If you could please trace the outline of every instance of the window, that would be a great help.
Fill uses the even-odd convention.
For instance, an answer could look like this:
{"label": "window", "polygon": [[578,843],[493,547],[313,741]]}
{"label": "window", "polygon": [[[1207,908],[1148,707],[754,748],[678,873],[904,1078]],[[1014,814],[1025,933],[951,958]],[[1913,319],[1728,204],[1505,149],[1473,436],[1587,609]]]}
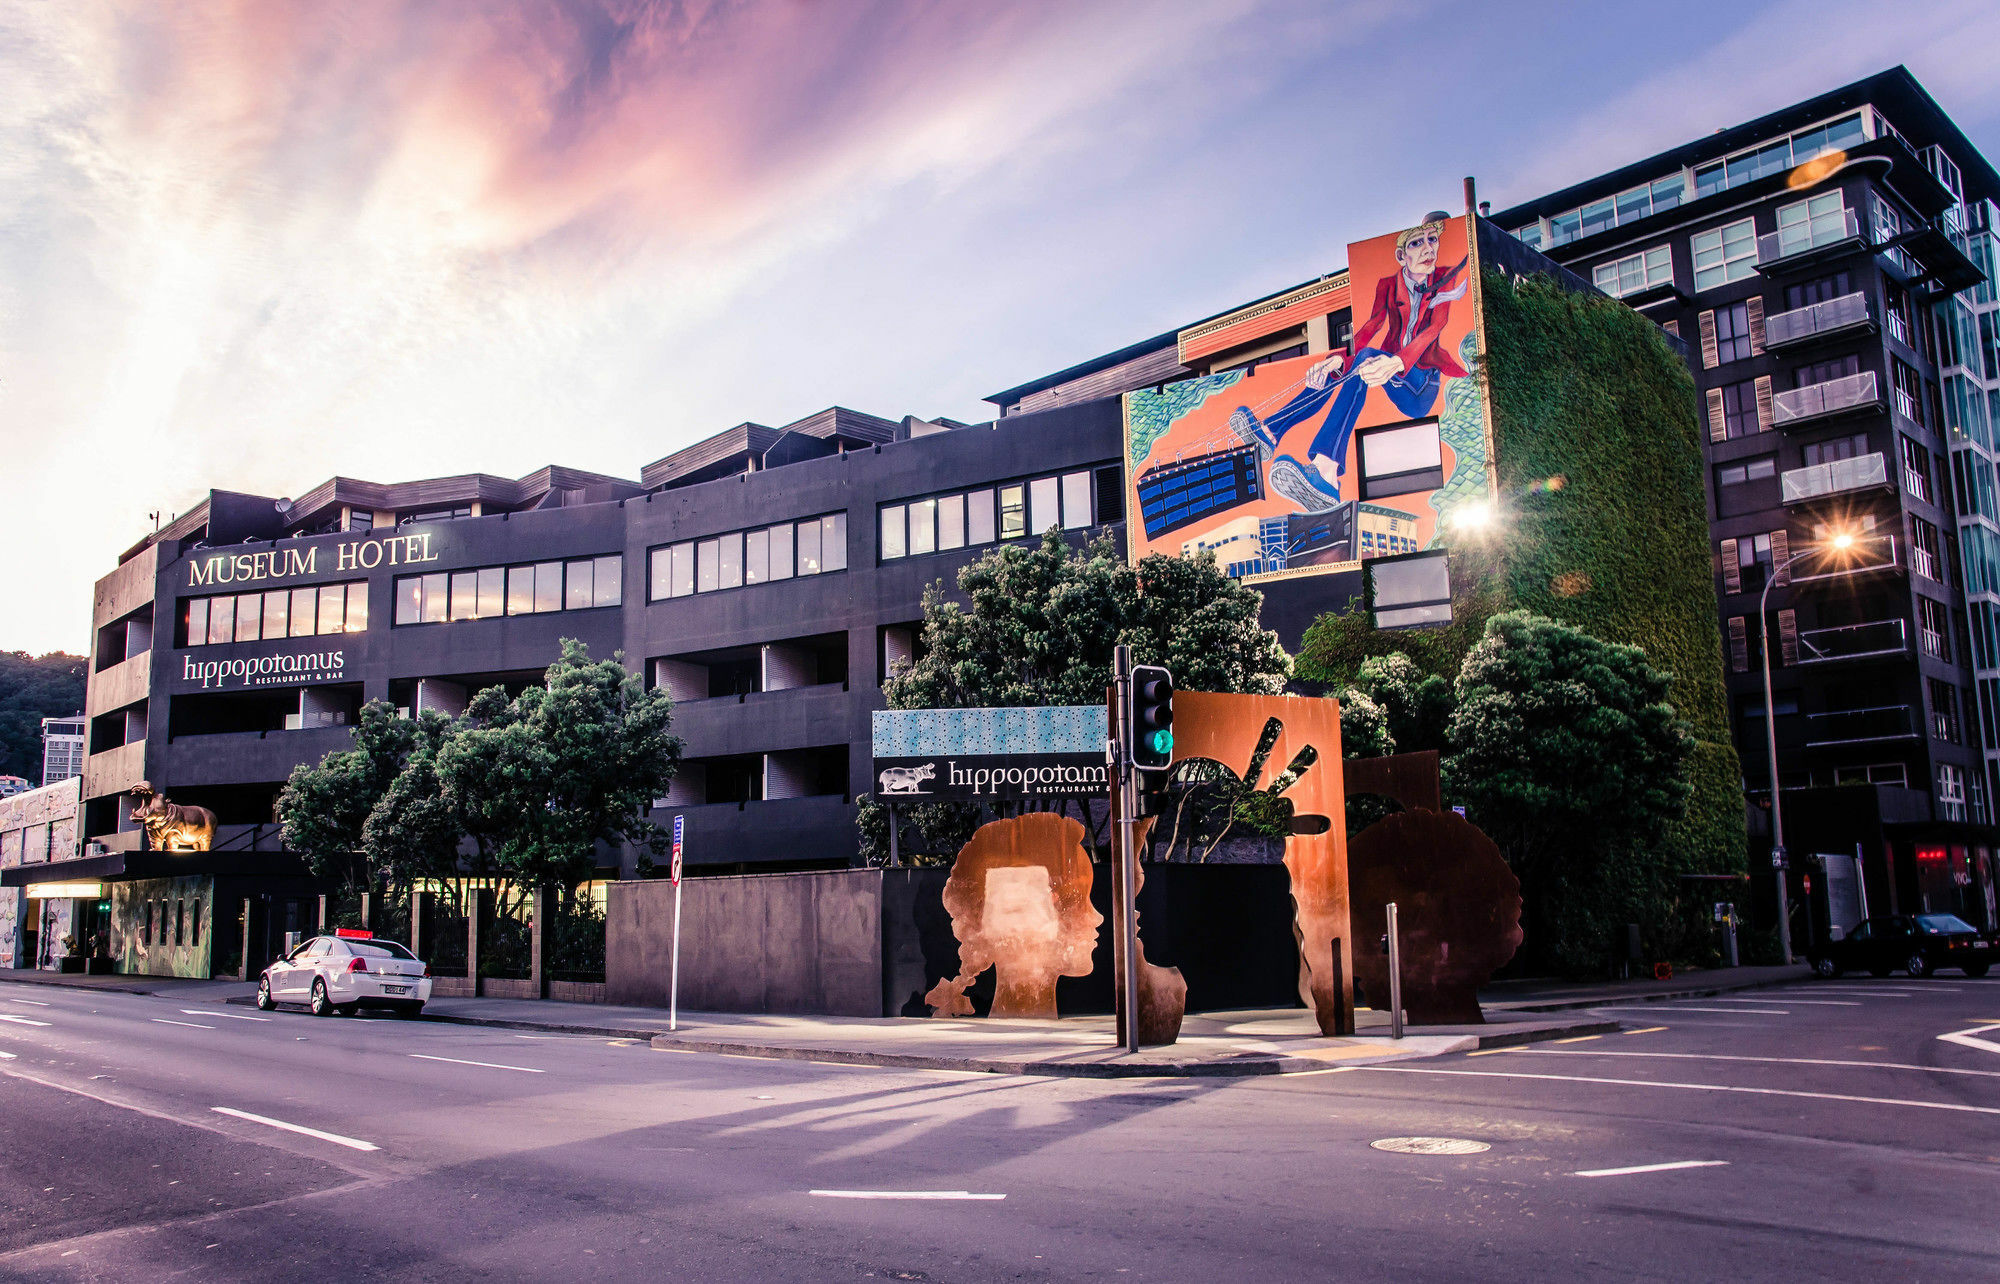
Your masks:
{"label": "window", "polygon": [[990,489],[983,489],[967,494],[967,544],[973,546],[993,542],[996,537],[995,492]]}
{"label": "window", "polygon": [[1762,430],[1757,411],[1757,401],[1754,381],[1743,381],[1721,387],[1726,437],[1735,438],[1752,435]]}
{"label": "window", "polygon": [[[614,554],[592,558],[505,567],[488,567],[398,577],[395,582],[395,625],[404,625],[473,620],[619,605],[622,600],[622,557]],[[355,616],[355,596],[350,590],[346,613],[351,626]]]}
{"label": "window", "polygon": [[938,531],[938,549],[949,550],[965,547],[966,543],[966,496],[962,495],[943,496],[937,501]]}
{"label": "window", "polygon": [[1594,284],[1609,295],[1622,296],[1656,286],[1673,284],[1673,273],[1670,248],[1663,245],[1608,263],[1598,265],[1593,271]]}
{"label": "window", "polygon": [[1841,271],[1820,278],[1786,286],[1786,310],[1794,310],[1847,295],[1852,292],[1849,272]]}
{"label": "window", "polygon": [[1771,572],[1773,564],[1771,538],[1767,532],[1738,538],[1736,542],[1739,574],[1743,591],[1757,591],[1763,588]]}
{"label": "window", "polygon": [[1386,629],[1448,624],[1452,618],[1449,572],[1446,554],[1439,552],[1386,560],[1378,558],[1367,563],[1368,604],[1377,628]]}
{"label": "window", "polygon": [[1883,317],[1885,326],[1890,336],[1906,346],[1912,346],[1913,327],[1908,293],[1892,282],[1885,282]]}
{"label": "window", "polygon": [[1052,527],[1060,527],[1059,505],[1060,489],[1059,480],[1054,477],[1036,478],[1029,483],[1029,535],[1039,536]]}
{"label": "window", "polygon": [[1778,208],[1776,218],[1779,256],[1787,256],[1838,242],[1851,234],[1841,191],[1837,188]]}
{"label": "window", "polygon": [[1099,518],[1093,507],[1100,488],[1091,470],[1080,470],[998,487],[999,521],[995,524],[995,489],[984,489],[883,505],[879,519],[878,553],[883,561],[950,550],[1039,534],[1054,526],[1066,530],[1088,528]]}
{"label": "window", "polygon": [[362,632],[367,628],[367,585],[365,580],[321,586],[188,599],[181,610],[186,647],[310,636],[316,633]]}
{"label": "window", "polygon": [[1951,657],[1949,613],[1944,605],[1918,593],[1917,597],[1919,637],[1924,653],[1942,661],[1950,662]]}
{"label": "window", "polygon": [[1860,113],[1854,113],[1829,123],[1795,133],[1785,138],[1762,144],[1727,158],[1701,166],[1695,171],[1696,197],[1703,197],[1780,172],[1830,151],[1849,148],[1866,140]]}
{"label": "window", "polygon": [[1801,388],[1855,375],[1861,372],[1857,353],[1813,363],[1797,368],[1794,373],[1795,386]]}
{"label": "window", "polygon": [[1909,518],[1910,530],[1910,555],[1911,569],[1926,578],[1942,583],[1942,557],[1940,552],[1938,530],[1934,525],[1912,514]]}
{"label": "window", "polygon": [[1930,678],[1926,680],[1929,693],[1932,718],[1932,734],[1935,738],[1950,743],[1960,743],[1960,729],[1957,690],[1951,683],[1935,678]]}
{"label": "window", "polygon": [[372,530],[374,526],[374,513],[369,510],[350,509],[348,513],[346,527],[349,532],[362,532]]}
{"label": "window", "polygon": [[934,552],[937,546],[936,513],[936,499],[917,500],[908,505],[909,523],[908,551],[910,555],[919,555]]}
{"label": "window", "polygon": [[1000,529],[999,535],[1002,540],[1019,538],[1027,533],[1026,488],[1020,485],[999,487]]}
{"label": "window", "polygon": [[1923,423],[1922,411],[1923,389],[1922,380],[1915,370],[1900,359],[1892,356],[1890,360],[1895,409],[1905,418],[1915,423]]}
{"label": "window", "polygon": [[1442,485],[1442,457],[1437,422],[1433,421],[1373,430],[1359,435],[1362,486],[1361,499],[1436,489]]}
{"label": "window", "polygon": [[1715,485],[1719,516],[1734,516],[1777,505],[1779,494],[1776,478],[1775,456],[1762,456],[1731,465],[1718,467],[1715,471]]}
{"label": "window", "polygon": [[1899,433],[1898,437],[1900,445],[1904,490],[1916,498],[1926,502],[1933,502],[1930,452],[1911,438]]}
{"label": "window", "polygon": [[1748,301],[1719,307],[1714,310],[1718,363],[1746,359],[1753,355],[1750,331]]}
{"label": "window", "polygon": [[473,516],[471,504],[457,506],[413,511],[399,515],[398,524],[402,525],[467,518]]}
{"label": "window", "polygon": [[[650,602],[779,581],[846,568],[846,518],[843,512],[657,547],[649,551],[648,576]],[[591,566],[592,603],[615,606],[597,600],[608,592],[621,595],[622,565],[616,557],[593,559]],[[905,511],[898,507],[893,522],[899,538],[907,532]],[[881,515],[885,539],[891,527],[891,514],[886,508]]]}
{"label": "window", "polygon": [[1753,220],[1744,219],[1712,230],[1696,234],[1692,239],[1696,291],[1705,291],[1749,276],[1755,269],[1755,237]]}
{"label": "window", "polygon": [[1867,435],[1863,432],[1818,442],[1806,444],[1803,449],[1804,463],[1809,466],[1858,457],[1870,453]]}

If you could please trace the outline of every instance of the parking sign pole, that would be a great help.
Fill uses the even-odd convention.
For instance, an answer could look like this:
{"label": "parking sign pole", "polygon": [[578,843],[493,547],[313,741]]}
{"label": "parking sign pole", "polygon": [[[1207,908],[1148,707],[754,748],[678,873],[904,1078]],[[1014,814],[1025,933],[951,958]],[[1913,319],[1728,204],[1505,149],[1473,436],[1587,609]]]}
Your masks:
{"label": "parking sign pole", "polygon": [[678,970],[681,919],[684,825],[684,816],[677,815],[673,822],[671,878],[674,886],[674,902],[670,988],[670,1031],[677,1030]]}

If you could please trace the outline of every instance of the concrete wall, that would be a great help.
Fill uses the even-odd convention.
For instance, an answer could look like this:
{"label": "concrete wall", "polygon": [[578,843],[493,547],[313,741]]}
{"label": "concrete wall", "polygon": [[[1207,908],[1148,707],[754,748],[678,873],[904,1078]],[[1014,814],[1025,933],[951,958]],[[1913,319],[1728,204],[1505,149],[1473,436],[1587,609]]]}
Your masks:
{"label": "concrete wall", "polygon": [[213,934],[213,880],[198,876],[167,879],[152,879],[111,883],[112,917],[110,946],[119,974],[209,978]]}
{"label": "concrete wall", "polygon": [[[679,1005],[691,1011],[877,1016],[882,1012],[882,873],[876,869],[694,879],[684,880]],[[606,998],[612,1003],[666,1006],[669,1000],[674,887],[662,879],[610,883],[607,898]]]}

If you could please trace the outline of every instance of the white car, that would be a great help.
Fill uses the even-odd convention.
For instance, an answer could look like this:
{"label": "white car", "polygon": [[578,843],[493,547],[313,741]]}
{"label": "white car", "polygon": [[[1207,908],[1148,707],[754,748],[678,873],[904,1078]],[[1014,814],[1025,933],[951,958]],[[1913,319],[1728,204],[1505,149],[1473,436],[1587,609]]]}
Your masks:
{"label": "white car", "polygon": [[341,935],[314,937],[267,967],[260,976],[256,1005],[267,1012],[281,1004],[307,1004],[315,1015],[352,1014],[361,1007],[390,1009],[407,1018],[418,1015],[430,997],[432,986],[427,967],[399,943],[343,931]]}

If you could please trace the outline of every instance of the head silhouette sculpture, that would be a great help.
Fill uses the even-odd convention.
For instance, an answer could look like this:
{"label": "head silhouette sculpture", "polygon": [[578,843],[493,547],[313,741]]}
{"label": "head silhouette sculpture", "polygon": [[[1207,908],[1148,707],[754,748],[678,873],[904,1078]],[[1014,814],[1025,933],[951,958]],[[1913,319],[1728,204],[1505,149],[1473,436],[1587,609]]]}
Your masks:
{"label": "head silhouette sculpture", "polygon": [[1053,1018],[1057,1015],[1055,991],[1059,976],[1088,976],[1102,916],[1091,905],[1092,865],[1083,844],[1084,828],[1077,820],[1051,813],[1032,813],[983,825],[957,855],[942,896],[961,955],[958,976],[940,982],[925,997],[935,1016],[970,1015],[974,1010],[964,991],[990,966],[997,974],[991,1017]]}

